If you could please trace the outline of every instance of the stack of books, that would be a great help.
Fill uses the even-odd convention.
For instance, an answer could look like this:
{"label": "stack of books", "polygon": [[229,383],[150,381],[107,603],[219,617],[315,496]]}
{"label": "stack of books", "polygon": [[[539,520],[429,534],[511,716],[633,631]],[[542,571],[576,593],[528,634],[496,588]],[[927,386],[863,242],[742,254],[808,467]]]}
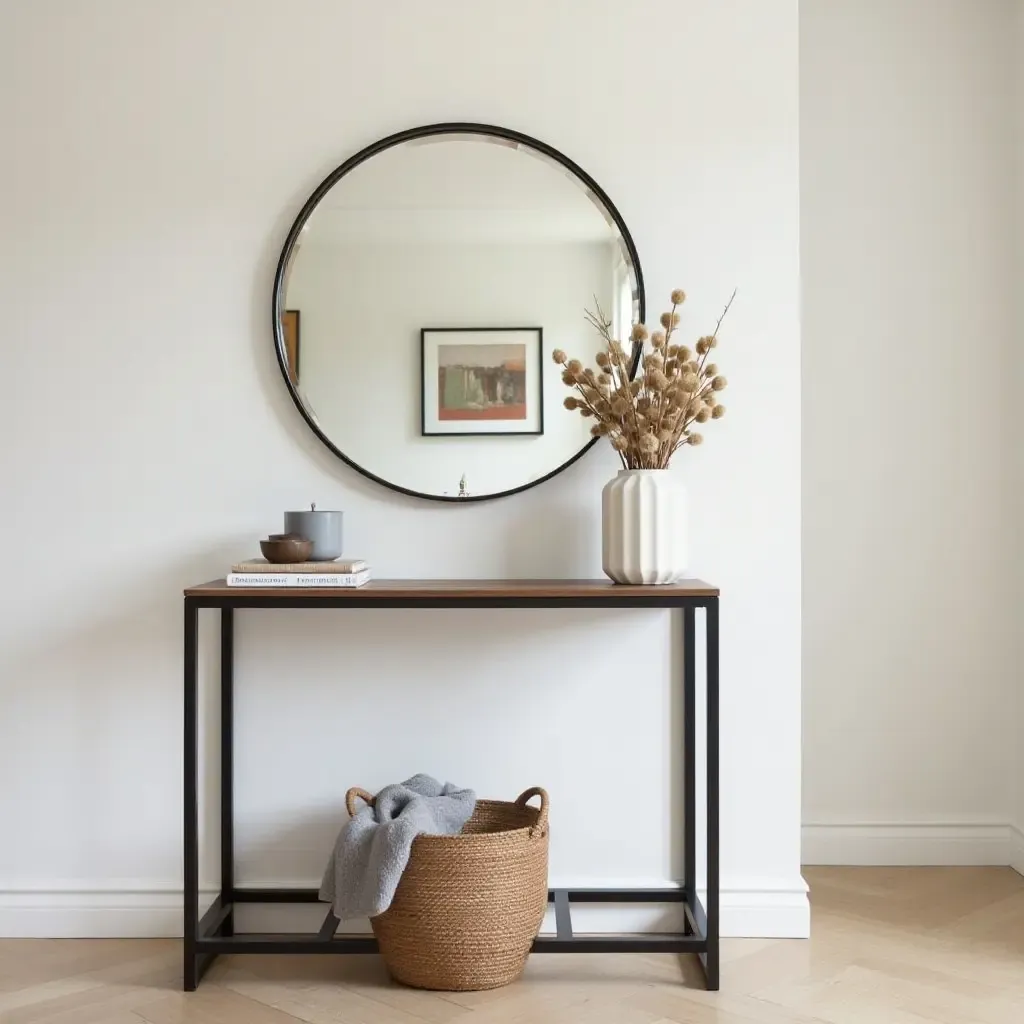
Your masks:
{"label": "stack of books", "polygon": [[226,578],[227,586],[252,587],[274,587],[349,588],[363,586],[371,580],[371,571],[367,561],[356,559],[341,559],[329,562],[271,563],[264,559],[254,559],[233,565]]}

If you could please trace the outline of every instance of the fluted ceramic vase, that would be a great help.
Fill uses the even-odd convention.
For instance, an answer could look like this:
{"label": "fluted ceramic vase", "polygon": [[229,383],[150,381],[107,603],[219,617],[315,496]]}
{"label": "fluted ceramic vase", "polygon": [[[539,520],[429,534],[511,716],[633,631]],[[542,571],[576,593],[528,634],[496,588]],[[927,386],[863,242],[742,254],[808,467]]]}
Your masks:
{"label": "fluted ceramic vase", "polygon": [[625,584],[668,584],[686,576],[688,558],[686,492],[672,471],[662,470],[622,470],[604,486],[602,496],[603,570],[613,581]]}

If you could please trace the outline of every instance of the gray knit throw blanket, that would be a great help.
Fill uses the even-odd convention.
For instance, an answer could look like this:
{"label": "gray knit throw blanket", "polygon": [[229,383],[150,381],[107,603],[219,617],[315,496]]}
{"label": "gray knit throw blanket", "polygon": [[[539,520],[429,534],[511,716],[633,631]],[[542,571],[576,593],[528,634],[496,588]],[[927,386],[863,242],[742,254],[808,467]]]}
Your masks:
{"label": "gray knit throw blanket", "polygon": [[402,783],[386,786],[377,795],[373,806],[364,805],[342,827],[323,877],[319,899],[331,903],[335,916],[342,920],[377,915],[388,909],[409,858],[413,841],[417,835],[456,835],[474,811],[476,799],[474,791],[440,783],[428,775],[418,774]]}

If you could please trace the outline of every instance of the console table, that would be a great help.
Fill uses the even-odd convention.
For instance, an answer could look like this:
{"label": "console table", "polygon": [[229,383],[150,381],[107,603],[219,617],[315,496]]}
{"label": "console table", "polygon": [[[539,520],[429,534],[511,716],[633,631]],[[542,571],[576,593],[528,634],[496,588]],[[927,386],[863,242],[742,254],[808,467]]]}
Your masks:
{"label": "console table", "polygon": [[[323,924],[316,934],[235,933],[233,909],[239,903],[318,903],[318,889],[238,887],[234,881],[233,788],[233,687],[234,611],[254,608],[505,609],[509,608],[680,609],[682,618],[684,723],[684,877],[681,887],[661,889],[555,889],[547,895],[555,911],[556,934],[539,936],[532,947],[536,953],[685,952],[699,955],[709,990],[719,988],[719,590],[697,579],[656,586],[617,585],[601,580],[457,580],[377,581],[357,589],[258,588],[230,587],[218,579],[184,590],[184,989],[192,992],[213,959],[220,953],[371,953],[378,947],[372,936],[336,936],[338,922],[327,907]],[[221,890],[203,916],[199,914],[198,791],[198,613],[203,608],[220,609],[220,794]],[[683,934],[577,935],[572,931],[572,903],[683,903],[685,923]],[[703,610],[706,645],[706,809],[707,887],[703,905],[696,890],[696,610]]]}

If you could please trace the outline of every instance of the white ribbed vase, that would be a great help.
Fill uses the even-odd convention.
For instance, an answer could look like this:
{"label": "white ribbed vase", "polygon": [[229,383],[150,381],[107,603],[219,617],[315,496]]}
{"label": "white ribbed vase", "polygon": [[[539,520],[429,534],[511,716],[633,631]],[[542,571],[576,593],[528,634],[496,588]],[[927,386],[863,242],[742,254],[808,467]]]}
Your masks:
{"label": "white ribbed vase", "polygon": [[688,557],[686,499],[685,490],[670,469],[655,470],[622,470],[605,485],[602,494],[603,570],[613,581],[626,584],[668,584],[686,575]]}

